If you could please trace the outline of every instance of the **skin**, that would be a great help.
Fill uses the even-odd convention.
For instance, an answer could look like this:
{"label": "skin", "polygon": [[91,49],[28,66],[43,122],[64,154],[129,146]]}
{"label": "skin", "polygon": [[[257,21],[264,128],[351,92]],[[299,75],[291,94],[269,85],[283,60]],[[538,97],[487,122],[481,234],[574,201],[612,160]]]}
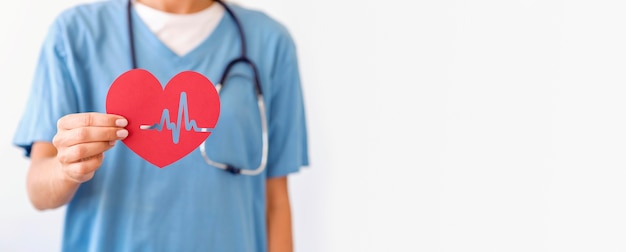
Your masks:
{"label": "skin", "polygon": [[[79,186],[93,177],[96,170],[100,168],[106,152],[116,144],[118,140],[122,140],[128,135],[128,131],[124,128],[128,123],[126,119],[120,116],[100,113],[79,113],[65,116],[58,120],[57,127],[57,133],[52,142],[35,142],[32,147],[31,154],[31,160],[27,176],[27,189],[29,198],[33,206],[39,210],[53,209],[63,206],[71,200]],[[287,177],[267,178],[266,185],[266,199],[268,242],[268,252],[293,252],[291,213]],[[198,12],[214,3],[210,0],[137,0],[150,7],[172,13],[183,14]]]}

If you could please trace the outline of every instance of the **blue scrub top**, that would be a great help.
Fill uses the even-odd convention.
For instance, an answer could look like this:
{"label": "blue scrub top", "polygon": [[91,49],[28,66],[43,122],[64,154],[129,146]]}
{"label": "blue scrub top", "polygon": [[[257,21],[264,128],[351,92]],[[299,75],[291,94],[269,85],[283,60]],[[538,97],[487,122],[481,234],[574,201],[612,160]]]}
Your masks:
{"label": "blue scrub top", "polygon": [[[257,65],[266,103],[269,135],[269,154],[267,169],[259,176],[236,176],[206,164],[198,149],[162,170],[142,159],[120,142],[106,153],[102,166],[91,180],[82,184],[67,208],[63,239],[63,251],[266,251],[265,183],[267,178],[283,176],[297,171],[308,164],[306,124],[295,44],[284,26],[261,12],[229,4],[241,21],[248,41],[248,55]],[[30,96],[14,138],[14,144],[24,148],[28,157],[33,141],[51,142],[55,134],[57,120],[67,114],[81,112],[105,112],[105,98],[111,83],[121,74],[131,69],[131,64],[126,16],[126,0],[113,0],[79,5],[66,10],[55,19],[44,42],[34,77]],[[178,56],[159,40],[133,11],[133,23],[138,67],[151,71],[163,85],[179,72],[189,70],[201,72],[216,84],[227,63],[239,55],[241,41],[232,18],[226,14],[211,35],[201,44],[185,56]],[[220,118],[206,146],[213,159],[249,169],[256,168],[261,160],[261,130],[253,83],[250,78],[234,78],[222,89]],[[251,70],[240,64],[234,71],[238,74],[252,77]]]}

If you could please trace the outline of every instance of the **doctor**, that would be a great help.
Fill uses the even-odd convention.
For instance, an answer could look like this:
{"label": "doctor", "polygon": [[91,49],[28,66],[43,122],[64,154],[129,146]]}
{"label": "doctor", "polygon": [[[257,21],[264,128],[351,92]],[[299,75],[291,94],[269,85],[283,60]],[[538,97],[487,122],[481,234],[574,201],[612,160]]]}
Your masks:
{"label": "doctor", "polygon": [[[36,209],[43,210],[67,206],[61,251],[271,251],[292,251],[291,215],[287,176],[308,165],[306,124],[295,44],[286,28],[264,13],[229,3],[205,0],[109,0],[80,5],[67,9],[54,20],[42,47],[27,105],[14,138],[14,144],[24,149],[31,161],[27,179],[28,196]],[[266,168],[257,176],[235,175],[209,165],[197,150],[163,169],[157,168],[135,154],[119,141],[127,137],[127,118],[105,113],[105,100],[108,89],[117,76],[133,68],[146,69],[156,76],[163,85],[179,72],[190,70],[202,73],[215,83],[223,74],[228,63],[243,54],[242,49],[257,69],[266,110],[268,141]],[[218,123],[205,146],[212,159],[231,163],[239,167],[254,169],[262,158],[260,117],[254,94],[254,72],[248,64],[236,64],[229,73],[240,77],[228,78],[220,94],[222,109]],[[239,33],[239,22],[244,36]]]}

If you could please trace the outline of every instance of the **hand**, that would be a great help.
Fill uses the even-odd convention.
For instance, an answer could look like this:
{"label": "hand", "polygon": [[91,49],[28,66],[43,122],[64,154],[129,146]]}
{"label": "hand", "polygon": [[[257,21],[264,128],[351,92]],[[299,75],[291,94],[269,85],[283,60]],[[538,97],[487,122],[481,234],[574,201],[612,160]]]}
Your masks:
{"label": "hand", "polygon": [[96,113],[81,113],[66,115],[57,121],[57,133],[52,141],[57,150],[57,159],[60,163],[65,177],[75,182],[80,183],[86,182],[92,178],[96,170],[101,166],[104,155],[103,153],[115,145],[116,140],[122,140],[128,136],[128,132],[124,127],[128,125],[128,121],[123,117],[116,115]]}

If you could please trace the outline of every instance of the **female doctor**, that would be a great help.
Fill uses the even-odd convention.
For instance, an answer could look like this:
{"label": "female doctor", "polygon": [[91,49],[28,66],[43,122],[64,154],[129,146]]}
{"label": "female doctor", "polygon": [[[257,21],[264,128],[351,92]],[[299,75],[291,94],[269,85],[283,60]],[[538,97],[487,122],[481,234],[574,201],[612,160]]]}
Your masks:
{"label": "female doctor", "polygon": [[[42,210],[67,206],[61,251],[292,251],[291,214],[286,176],[308,165],[306,126],[302,94],[295,45],[286,28],[262,12],[215,0],[110,0],[79,5],[66,10],[55,19],[43,44],[27,105],[14,138],[14,144],[23,148],[31,161],[27,178],[28,195],[35,208]],[[155,75],[163,86],[179,72],[190,70],[202,73],[214,83],[224,80],[220,93],[221,109],[219,121],[202,150],[195,150],[180,160],[162,169],[157,168],[141,158],[120,142],[128,136],[128,120],[118,115],[106,114],[105,99],[112,82],[121,74],[133,68],[145,69]],[[262,108],[258,105],[255,84],[260,85]],[[260,136],[267,133],[267,142]],[[221,167],[227,162],[229,170]]]}

